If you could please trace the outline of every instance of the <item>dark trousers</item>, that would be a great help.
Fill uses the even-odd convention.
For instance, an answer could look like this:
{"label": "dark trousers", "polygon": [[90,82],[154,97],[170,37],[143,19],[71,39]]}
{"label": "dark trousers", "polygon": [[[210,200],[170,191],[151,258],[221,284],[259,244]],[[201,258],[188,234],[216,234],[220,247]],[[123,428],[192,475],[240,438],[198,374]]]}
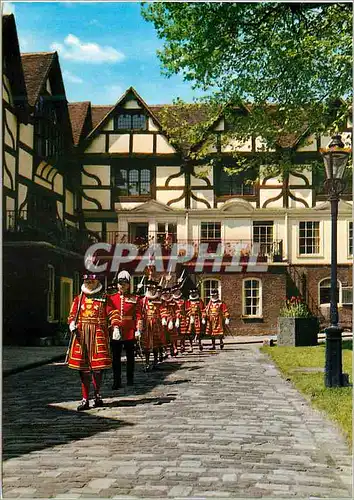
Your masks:
{"label": "dark trousers", "polygon": [[123,346],[125,350],[127,359],[126,366],[126,374],[128,383],[133,383],[134,377],[135,350],[134,346],[135,342],[134,340],[123,341],[119,340],[111,340],[112,355],[112,359],[113,377],[115,383],[121,383],[121,358]]}

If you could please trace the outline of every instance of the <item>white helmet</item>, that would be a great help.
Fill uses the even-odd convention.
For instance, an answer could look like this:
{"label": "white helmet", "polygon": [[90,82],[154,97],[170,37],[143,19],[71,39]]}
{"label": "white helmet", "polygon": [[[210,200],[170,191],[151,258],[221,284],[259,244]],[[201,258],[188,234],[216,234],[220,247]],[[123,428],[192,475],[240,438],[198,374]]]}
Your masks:
{"label": "white helmet", "polygon": [[121,282],[127,282],[129,283],[131,279],[131,276],[128,271],[124,270],[118,274],[117,279],[118,283]]}

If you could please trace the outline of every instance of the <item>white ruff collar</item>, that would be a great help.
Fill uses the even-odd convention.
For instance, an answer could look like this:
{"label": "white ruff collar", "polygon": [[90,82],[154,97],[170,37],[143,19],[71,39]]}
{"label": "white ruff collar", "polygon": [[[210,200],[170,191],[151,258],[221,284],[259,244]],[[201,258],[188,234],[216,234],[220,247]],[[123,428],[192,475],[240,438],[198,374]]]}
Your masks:
{"label": "white ruff collar", "polygon": [[213,302],[217,302],[221,299],[217,298],[211,298],[211,301]]}
{"label": "white ruff collar", "polygon": [[102,284],[100,283],[95,289],[91,290],[87,289],[87,288],[84,283],[83,285],[82,283],[81,290],[85,295],[92,295],[99,292],[102,288]]}

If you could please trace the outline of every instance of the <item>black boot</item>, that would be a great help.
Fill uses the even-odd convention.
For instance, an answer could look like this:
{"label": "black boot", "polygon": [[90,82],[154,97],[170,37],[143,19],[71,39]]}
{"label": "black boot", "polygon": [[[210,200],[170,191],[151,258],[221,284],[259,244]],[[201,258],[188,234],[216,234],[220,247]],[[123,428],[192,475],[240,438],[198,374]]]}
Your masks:
{"label": "black boot", "polygon": [[113,384],[112,385],[112,390],[117,390],[121,388],[122,386],[121,381],[119,380],[114,380]]}
{"label": "black boot", "polygon": [[77,411],[81,411],[88,410],[90,408],[89,405],[89,401],[83,398],[80,404],[78,405],[77,410]]}
{"label": "black boot", "polygon": [[94,408],[103,407],[103,402],[102,397],[98,394],[96,394],[94,400],[93,406]]}
{"label": "black boot", "polygon": [[224,344],[223,339],[220,339],[220,349],[222,350],[224,348]]}

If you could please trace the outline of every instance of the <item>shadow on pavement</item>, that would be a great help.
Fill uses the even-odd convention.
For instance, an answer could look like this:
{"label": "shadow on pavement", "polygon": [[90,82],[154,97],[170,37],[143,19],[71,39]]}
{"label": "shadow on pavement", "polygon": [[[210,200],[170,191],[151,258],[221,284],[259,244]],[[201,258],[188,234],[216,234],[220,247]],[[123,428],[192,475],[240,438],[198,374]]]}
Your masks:
{"label": "shadow on pavement", "polygon": [[[77,412],[76,407],[81,399],[81,387],[79,373],[69,369],[64,364],[50,364],[10,376],[3,380],[3,423],[3,441],[2,456],[4,461],[21,455],[93,436],[98,433],[121,428],[133,424],[113,418],[98,415],[90,412]],[[152,403],[159,405],[172,401],[175,397],[166,397],[144,398],[137,401],[122,399],[130,395],[144,395],[158,385],[172,385],[190,382],[186,379],[168,381],[164,379],[182,368],[185,361],[181,359],[160,365],[159,369],[147,374],[143,372],[141,365],[137,364],[135,379],[136,387],[126,387],[121,391],[111,391],[112,377],[111,370],[106,370],[102,386],[102,398],[117,398],[115,402],[104,405],[114,407]],[[121,373],[125,376],[125,365]],[[92,398],[92,385],[90,396]]]}

